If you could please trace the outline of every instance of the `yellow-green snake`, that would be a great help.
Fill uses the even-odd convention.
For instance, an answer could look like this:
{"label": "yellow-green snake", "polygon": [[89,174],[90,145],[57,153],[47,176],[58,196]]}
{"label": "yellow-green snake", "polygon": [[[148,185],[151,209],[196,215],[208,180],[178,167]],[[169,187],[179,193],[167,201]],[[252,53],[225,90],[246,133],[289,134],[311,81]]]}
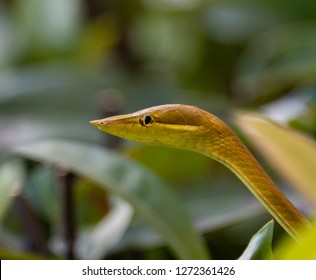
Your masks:
{"label": "yellow-green snake", "polygon": [[130,114],[121,115],[98,120],[91,121],[91,123],[99,129],[110,134],[129,140],[144,143],[188,150],[198,152],[214,159],[222,163],[238,176],[239,178],[289,234],[295,239],[299,239],[300,228],[307,226],[309,223],[306,219],[293,205],[279,189],[263,169],[254,157],[236,135],[225,123],[215,116],[208,112],[193,106],[178,104],[169,104],[149,108]]}

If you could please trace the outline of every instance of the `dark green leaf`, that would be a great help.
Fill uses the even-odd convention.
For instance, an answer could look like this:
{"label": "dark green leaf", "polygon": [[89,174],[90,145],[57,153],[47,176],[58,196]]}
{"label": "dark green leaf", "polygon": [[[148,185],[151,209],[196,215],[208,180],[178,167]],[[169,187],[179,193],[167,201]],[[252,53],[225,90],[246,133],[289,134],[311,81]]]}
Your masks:
{"label": "dark green leaf", "polygon": [[147,170],[124,158],[103,148],[75,142],[55,140],[57,141],[50,140],[22,145],[15,149],[15,152],[32,159],[49,162],[62,165],[79,174],[93,180],[112,193],[129,202],[163,237],[179,258],[186,259],[203,259],[208,258],[208,254],[201,239],[193,227],[180,200],[177,198],[176,194],[161,181]]}

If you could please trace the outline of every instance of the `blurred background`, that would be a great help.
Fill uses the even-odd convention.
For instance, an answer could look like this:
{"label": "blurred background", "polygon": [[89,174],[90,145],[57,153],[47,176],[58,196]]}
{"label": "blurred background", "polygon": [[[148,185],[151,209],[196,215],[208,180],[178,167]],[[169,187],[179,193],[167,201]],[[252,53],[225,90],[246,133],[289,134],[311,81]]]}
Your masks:
{"label": "blurred background", "polygon": [[[90,120],[117,114],[127,113],[159,104],[178,103],[195,105],[211,112],[229,123],[248,146],[276,182],[308,217],[315,215],[316,195],[315,183],[316,91],[316,6],[313,1],[303,0],[108,0],[1,0],[0,6],[0,259],[36,259],[40,258],[75,259],[158,259],[196,258],[235,259],[242,254],[251,238],[271,217],[231,172],[219,164],[203,156],[188,152],[133,144],[103,134],[89,124]],[[285,232],[275,223],[272,246],[285,236]]]}

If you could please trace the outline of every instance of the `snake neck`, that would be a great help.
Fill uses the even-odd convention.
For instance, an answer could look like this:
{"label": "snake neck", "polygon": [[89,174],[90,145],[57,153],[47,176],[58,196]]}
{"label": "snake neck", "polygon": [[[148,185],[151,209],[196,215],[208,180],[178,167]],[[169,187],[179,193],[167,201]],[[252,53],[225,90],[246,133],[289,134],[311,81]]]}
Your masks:
{"label": "snake neck", "polygon": [[287,230],[290,235],[296,239],[300,238],[299,237],[298,229],[309,224],[305,218],[294,206],[280,190],[264,170],[246,147],[228,126],[219,120],[221,124],[215,124],[221,128],[214,133],[214,124],[211,130],[213,132],[204,139],[203,148],[200,152],[220,162],[230,169],[248,188],[283,227]]}

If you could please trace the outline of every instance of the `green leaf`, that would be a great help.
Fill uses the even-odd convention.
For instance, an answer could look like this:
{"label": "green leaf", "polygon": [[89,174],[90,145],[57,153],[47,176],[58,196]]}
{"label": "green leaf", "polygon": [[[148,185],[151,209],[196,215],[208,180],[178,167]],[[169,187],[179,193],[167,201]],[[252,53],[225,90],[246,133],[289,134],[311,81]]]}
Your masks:
{"label": "green leaf", "polygon": [[[240,180],[228,169],[214,160],[199,154],[182,150],[172,149],[156,146],[136,146],[137,148],[128,150],[131,157],[152,170],[162,178],[171,183],[175,186],[182,197],[190,211],[190,215],[194,218],[203,231],[210,231],[229,226],[265,213],[266,211],[252,194],[248,190]],[[172,167],[177,165],[177,169]]]}
{"label": "green leaf", "polygon": [[15,159],[11,159],[11,160],[0,162],[0,222],[3,217],[8,206],[9,206],[14,194],[18,192],[22,185],[24,178],[24,171],[23,166],[20,160]]}
{"label": "green leaf", "polygon": [[242,260],[271,260],[273,257],[272,251],[271,246],[272,248],[273,228],[274,224],[273,220],[270,221],[254,235],[250,241],[246,249],[240,257],[239,259]]}
{"label": "green leaf", "polygon": [[257,149],[265,158],[283,177],[286,180],[310,201],[315,204],[316,202],[316,187],[315,189],[316,175],[315,169],[316,163],[316,143],[311,139],[295,131],[276,124],[270,121],[265,117],[259,114],[250,113],[238,114],[237,122],[240,127],[245,133],[257,148]]}
{"label": "green leaf", "polygon": [[161,181],[149,171],[126,159],[101,147],[94,146],[76,142],[57,140],[48,140],[22,145],[16,148],[15,152],[26,157],[37,160],[49,162],[62,165],[83,176],[91,179],[113,194],[129,202],[163,237],[180,259],[205,259],[209,257],[202,240],[193,227],[187,215],[184,207],[176,194]]}

